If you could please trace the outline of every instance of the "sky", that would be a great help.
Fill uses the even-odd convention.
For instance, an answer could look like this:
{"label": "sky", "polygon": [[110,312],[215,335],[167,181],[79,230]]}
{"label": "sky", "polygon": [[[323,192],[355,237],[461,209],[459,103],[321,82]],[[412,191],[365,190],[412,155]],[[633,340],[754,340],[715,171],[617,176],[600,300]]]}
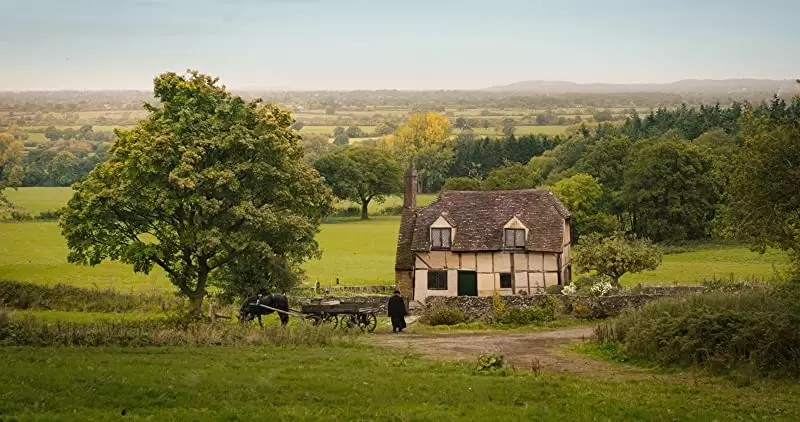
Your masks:
{"label": "sky", "polygon": [[218,76],[231,89],[349,90],[354,89],[476,89],[528,80],[621,83],[661,83],[684,79],[762,78],[781,79],[800,77],[800,25],[795,24],[800,12],[799,0],[548,0],[170,0],[0,0],[0,90],[117,89],[151,89],[153,76],[163,72],[192,69]]}

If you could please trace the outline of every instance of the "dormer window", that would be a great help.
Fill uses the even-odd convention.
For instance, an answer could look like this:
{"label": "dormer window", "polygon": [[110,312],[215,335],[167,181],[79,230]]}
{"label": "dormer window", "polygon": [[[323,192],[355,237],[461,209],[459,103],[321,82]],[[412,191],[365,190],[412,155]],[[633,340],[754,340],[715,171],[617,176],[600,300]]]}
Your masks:
{"label": "dormer window", "polygon": [[504,245],[506,249],[524,249],[526,241],[526,229],[509,228],[505,228],[504,231]]}
{"label": "dormer window", "polygon": [[431,249],[451,249],[451,228],[431,228]]}

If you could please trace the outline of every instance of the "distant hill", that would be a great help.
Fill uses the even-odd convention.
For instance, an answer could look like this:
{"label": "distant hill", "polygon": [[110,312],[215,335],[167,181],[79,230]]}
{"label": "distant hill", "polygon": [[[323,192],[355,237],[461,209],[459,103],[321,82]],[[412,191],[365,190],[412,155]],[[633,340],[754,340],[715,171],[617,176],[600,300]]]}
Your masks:
{"label": "distant hill", "polygon": [[487,88],[486,91],[495,92],[514,92],[532,94],[588,93],[656,92],[669,93],[731,93],[752,91],[753,92],[798,92],[797,83],[793,80],[743,79],[728,79],[722,80],[702,79],[689,79],[669,83],[651,84],[618,84],[590,83],[586,84],[564,81],[543,81],[539,80],[515,82],[511,84]]}

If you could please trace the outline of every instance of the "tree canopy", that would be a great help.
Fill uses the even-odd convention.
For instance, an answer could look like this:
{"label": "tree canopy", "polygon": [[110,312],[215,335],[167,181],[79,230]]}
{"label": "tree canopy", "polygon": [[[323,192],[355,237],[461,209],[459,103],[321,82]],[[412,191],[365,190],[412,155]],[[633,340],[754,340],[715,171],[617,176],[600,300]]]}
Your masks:
{"label": "tree canopy", "polygon": [[663,256],[659,247],[644,239],[640,239],[633,236],[629,238],[620,232],[608,237],[598,234],[585,235],[579,242],[575,257],[573,262],[583,271],[595,271],[599,274],[610,277],[615,285],[619,286],[619,280],[625,273],[634,273],[649,270],[654,270],[661,264]]}
{"label": "tree canopy", "polygon": [[8,204],[8,199],[2,194],[5,188],[17,186],[21,183],[23,175],[21,163],[22,153],[22,143],[14,139],[12,135],[4,133],[0,133],[0,209]]}
{"label": "tree canopy", "polygon": [[190,299],[193,311],[200,311],[210,280],[226,279],[226,273],[241,275],[257,261],[261,267],[251,278],[266,277],[264,267],[296,268],[301,261],[320,254],[315,237],[323,217],[332,211],[332,196],[317,172],[304,161],[299,135],[291,128],[293,121],[290,113],[258,100],[248,102],[231,94],[212,77],[194,72],[183,75],[164,73],[154,79],[154,94],[161,104],[144,106],[150,115],[131,130],[119,130],[108,161],[97,166],[87,178],[73,187],[75,192],[61,218],[60,225],[69,249],[68,261],[79,264],[95,265],[106,259],[117,260],[133,265],[134,271],[147,273],[156,265],[162,267],[179,292]]}
{"label": "tree canopy", "polygon": [[320,158],[313,164],[331,188],[336,196],[342,199],[354,201],[361,205],[361,219],[369,219],[368,208],[370,201],[383,202],[387,195],[399,193],[402,189],[402,171],[399,165],[388,152],[374,147],[355,146]]}
{"label": "tree canopy", "polygon": [[787,251],[792,259],[796,273],[800,273],[800,99],[796,99],[788,106],[782,102],[774,102],[769,109],[747,109],[741,121],[741,147],[735,156],[727,196],[729,202],[727,224],[729,232],[735,237],[749,242],[757,249],[763,252],[768,247],[776,247]]}

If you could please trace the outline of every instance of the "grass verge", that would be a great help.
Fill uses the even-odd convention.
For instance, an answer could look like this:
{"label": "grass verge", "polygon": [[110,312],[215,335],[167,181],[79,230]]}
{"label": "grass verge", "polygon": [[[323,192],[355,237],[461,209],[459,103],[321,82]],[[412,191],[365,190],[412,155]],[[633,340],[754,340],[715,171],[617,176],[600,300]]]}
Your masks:
{"label": "grass verge", "polygon": [[272,420],[312,421],[323,420],[362,420],[417,421],[484,420],[613,421],[628,420],[672,421],[677,420],[795,420],[800,408],[798,385],[782,385],[769,389],[692,386],[659,382],[585,378],[563,374],[530,374],[518,371],[504,376],[475,374],[474,365],[437,363],[370,347],[342,346],[323,348],[262,347],[139,348],[10,348],[0,349],[3,381],[0,385],[0,415],[11,420],[119,420],[121,415],[135,419],[176,420],[249,420],[254,415],[267,415]]}

